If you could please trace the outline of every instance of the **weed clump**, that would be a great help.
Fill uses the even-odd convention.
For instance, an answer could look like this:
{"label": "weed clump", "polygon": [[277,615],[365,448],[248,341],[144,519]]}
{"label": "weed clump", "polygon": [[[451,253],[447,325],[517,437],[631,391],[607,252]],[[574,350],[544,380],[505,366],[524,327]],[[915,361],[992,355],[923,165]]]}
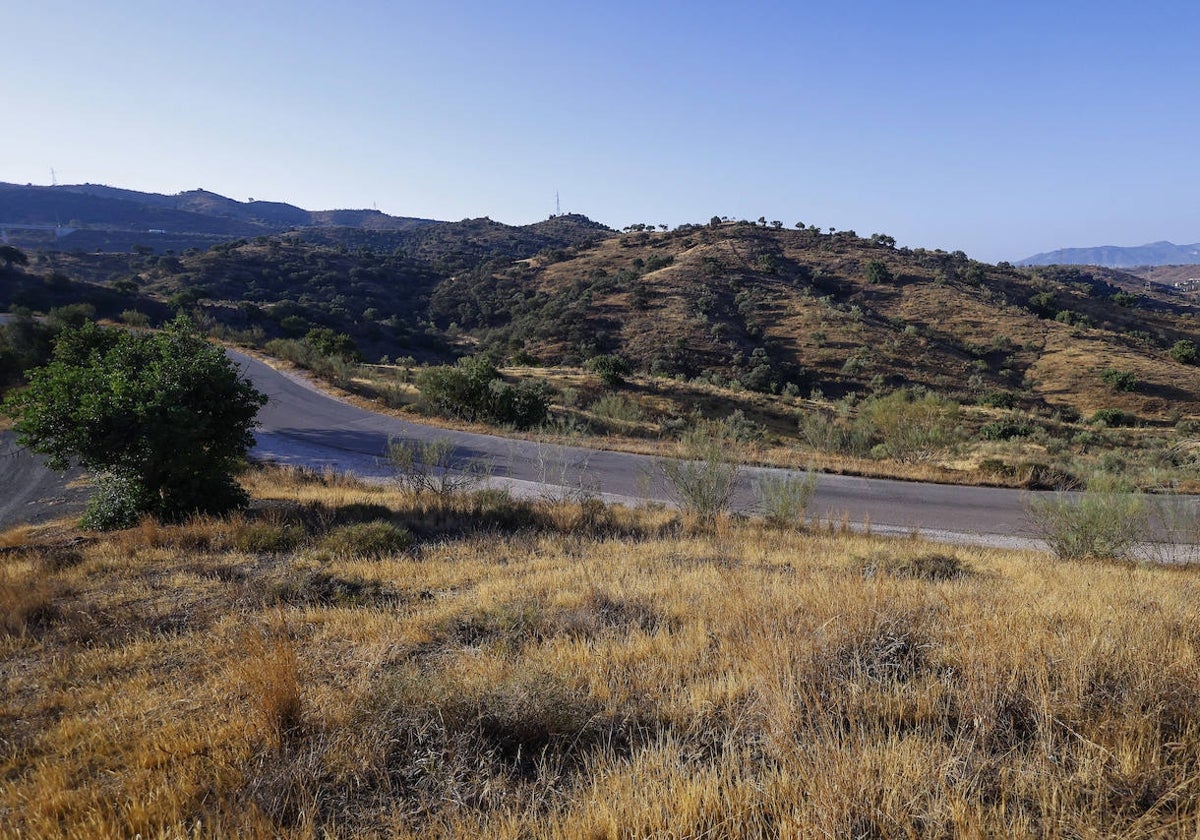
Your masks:
{"label": "weed clump", "polygon": [[320,541],[318,548],[338,559],[356,558],[367,559],[377,559],[388,555],[403,552],[413,544],[412,534],[407,530],[386,522],[371,522],[339,526],[328,532]]}
{"label": "weed clump", "polygon": [[0,634],[19,636],[45,629],[59,614],[54,602],[61,593],[59,586],[48,580],[28,574],[21,574],[9,568],[0,567]]}
{"label": "weed clump", "polygon": [[925,552],[917,554],[894,554],[882,549],[857,558],[854,563],[854,568],[866,578],[881,575],[934,582],[960,579],[972,573],[972,568],[953,553],[939,552]]}

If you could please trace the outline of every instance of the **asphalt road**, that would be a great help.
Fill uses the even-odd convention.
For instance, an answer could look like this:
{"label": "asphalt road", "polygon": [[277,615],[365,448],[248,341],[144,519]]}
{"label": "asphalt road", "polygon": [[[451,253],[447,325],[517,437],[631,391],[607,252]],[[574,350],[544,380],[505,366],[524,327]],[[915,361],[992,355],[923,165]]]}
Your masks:
{"label": "asphalt road", "polygon": [[44,467],[43,458],[17,446],[12,432],[0,432],[0,531],[19,524],[36,524],[80,512],[86,499],[87,489],[80,480],[83,476],[77,470],[65,475],[52,472]]}
{"label": "asphalt road", "polygon": [[[229,351],[238,366],[270,400],[259,415],[253,458],[349,473],[381,480],[392,475],[382,456],[390,437],[412,440],[451,439],[458,457],[487,469],[494,483],[507,485],[520,494],[566,494],[583,487],[613,502],[674,501],[652,457],[625,453],[597,451],[432,428],[364,410],[326,395],[300,376],[282,373],[244,354]],[[861,528],[868,524],[875,533],[917,533],[939,540],[1009,546],[1033,544],[1025,513],[1028,494],[1023,491],[914,483],[829,475],[821,475],[809,515]],[[0,435],[0,528],[62,516],[80,510],[84,491],[67,488],[65,479],[45,470],[38,458],[16,448],[11,434]],[[744,468],[734,506],[746,512],[754,509],[754,478],[779,470]]]}
{"label": "asphalt road", "polygon": [[[451,439],[459,457],[487,466],[495,482],[508,484],[520,493],[565,493],[582,485],[612,501],[674,501],[650,456],[558,446],[427,427],[371,412],[333,399],[298,376],[282,374],[243,354],[230,353],[242,370],[271,399],[259,416],[254,457],[379,478],[391,475],[381,458],[390,437],[413,440]],[[822,475],[809,513],[829,522],[847,521],[854,526],[869,524],[874,533],[918,533],[936,539],[1006,546],[1032,544],[1026,516],[1027,491],[941,485],[829,475]],[[734,505],[742,511],[754,509],[753,481],[757,476],[781,470],[745,468]]]}

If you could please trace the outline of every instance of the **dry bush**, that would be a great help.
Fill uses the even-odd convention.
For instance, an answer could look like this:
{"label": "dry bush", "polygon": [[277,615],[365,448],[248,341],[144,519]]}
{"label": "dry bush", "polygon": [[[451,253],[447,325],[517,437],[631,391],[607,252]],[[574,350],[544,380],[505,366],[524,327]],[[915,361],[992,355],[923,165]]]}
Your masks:
{"label": "dry bush", "polygon": [[336,527],[323,537],[318,545],[319,549],[337,558],[360,558],[375,559],[404,551],[412,545],[413,537],[409,531],[387,522],[366,522]]}
{"label": "dry bush", "polygon": [[22,547],[28,544],[35,529],[31,526],[25,525],[19,525],[0,532],[0,549],[9,549]]}
{"label": "dry bush", "polygon": [[930,581],[955,580],[971,574],[972,569],[955,554],[949,552],[927,551],[916,553],[898,553],[892,550],[878,549],[855,559],[854,568],[865,576],[873,576],[879,574]]}
{"label": "dry bush", "polygon": [[1027,512],[1035,534],[1044,540],[1053,554],[1063,560],[1109,559],[1120,560],[1131,558],[1137,546],[1149,538],[1149,523],[1144,495],[1115,486],[1110,481],[1094,482],[1085,491],[1074,493],[1060,493],[1048,499],[1030,499]]}

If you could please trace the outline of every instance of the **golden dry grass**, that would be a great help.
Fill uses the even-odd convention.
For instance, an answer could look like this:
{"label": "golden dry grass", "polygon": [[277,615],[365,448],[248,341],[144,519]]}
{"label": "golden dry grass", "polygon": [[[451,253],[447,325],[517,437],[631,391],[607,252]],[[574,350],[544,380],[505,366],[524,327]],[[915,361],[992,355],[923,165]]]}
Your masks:
{"label": "golden dry grass", "polygon": [[[52,593],[46,617],[0,633],[0,822],[5,834],[34,837],[321,836],[472,837],[1117,837],[1194,836],[1200,822],[1200,579],[1192,569],[1056,563],[1041,554],[941,546],[836,533],[774,531],[754,522],[724,521],[707,530],[684,527],[667,511],[593,510],[491,499],[422,500],[348,482],[275,472],[247,479],[263,510],[242,520],[144,526],[64,550],[34,539],[0,556],[5,581],[39,582]],[[406,551],[375,558],[333,555],[319,548],[323,532],[364,517],[412,526],[418,541]],[[253,526],[304,529],[293,545],[255,537],[252,548],[238,548],[238,534]]]}

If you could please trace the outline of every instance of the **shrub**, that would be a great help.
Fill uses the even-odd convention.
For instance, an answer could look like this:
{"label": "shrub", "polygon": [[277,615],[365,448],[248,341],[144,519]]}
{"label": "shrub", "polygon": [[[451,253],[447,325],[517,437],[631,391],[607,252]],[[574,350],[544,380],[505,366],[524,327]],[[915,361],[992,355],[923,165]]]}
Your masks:
{"label": "shrub", "polygon": [[897,577],[923,580],[932,582],[959,579],[971,573],[971,567],[954,554],[942,552],[930,552],[913,555],[894,555],[886,551],[880,550],[855,559],[854,567],[864,576],[871,577],[882,574]]}
{"label": "shrub", "polygon": [[134,309],[126,309],[120,315],[121,322],[133,327],[148,327],[150,323],[150,318],[146,314]]}
{"label": "shrub", "polygon": [[893,275],[885,263],[877,260],[872,260],[867,263],[866,270],[866,281],[871,284],[889,283],[893,281]]}
{"label": "shrub", "polygon": [[303,541],[305,534],[304,530],[297,526],[264,521],[242,521],[235,526],[231,541],[233,547],[240,551],[251,553],[276,553],[290,551]]}
{"label": "shrub", "polygon": [[1017,395],[1009,391],[990,391],[979,398],[979,404],[984,406],[1010,409],[1016,407],[1018,401]]}
{"label": "shrub", "polygon": [[1183,364],[1194,365],[1200,362],[1200,351],[1195,343],[1189,340],[1179,340],[1174,344],[1169,352],[1173,359]]}
{"label": "shrub", "polygon": [[20,574],[8,567],[0,566],[0,635],[10,635],[19,636],[45,627],[57,614],[55,601],[62,587],[42,577]]}
{"label": "shrub", "polygon": [[817,476],[810,471],[800,474],[779,473],[775,472],[762,474],[755,479],[755,489],[758,506],[769,523],[784,526],[798,526],[804,524],[806,513],[817,487]]}
{"label": "shrub", "polygon": [[625,376],[629,375],[631,371],[629,363],[622,357],[618,355],[606,355],[594,356],[586,362],[585,367],[599,376],[604,385],[611,387],[617,387],[623,384]]}
{"label": "shrub", "polygon": [[945,398],[932,394],[916,396],[904,391],[897,391],[885,397],[874,397],[864,403],[860,411],[860,419],[869,424],[889,456],[899,461],[909,463],[927,460],[957,442],[958,435],[956,431],[957,405]]}
{"label": "shrub", "polygon": [[386,555],[402,552],[412,545],[413,538],[409,531],[386,522],[371,522],[354,524],[337,527],[328,533],[320,543],[320,548],[339,558],[361,558],[376,559]]}
{"label": "shrub", "polygon": [[731,458],[734,442],[725,427],[717,423],[703,422],[685,433],[680,439],[680,457],[659,459],[659,467],[677,501],[684,510],[702,520],[711,521],[728,508],[735,492],[739,469]]}
{"label": "shrub", "polygon": [[1119,409],[1113,408],[1104,408],[1097,410],[1092,416],[1090,421],[1094,424],[1103,425],[1113,427],[1131,425],[1137,421],[1135,417]]}
{"label": "shrub", "polygon": [[1077,493],[1059,493],[1050,498],[1030,500],[1028,512],[1034,532],[1045,541],[1056,557],[1065,560],[1100,559],[1127,559],[1138,543],[1146,538],[1148,521],[1146,504],[1142,494],[1126,491],[1111,480],[1094,480],[1085,491]]}
{"label": "shrub", "polygon": [[799,432],[802,439],[815,449],[823,452],[862,455],[869,451],[871,447],[870,433],[859,424],[854,424],[843,418],[830,416],[820,411],[808,411],[800,414],[799,423]]}
{"label": "shrub", "polygon": [[986,423],[980,428],[980,435],[984,440],[997,441],[1008,440],[1019,437],[1026,437],[1033,433],[1033,429],[1029,425],[1010,420],[999,420]]}
{"label": "shrub", "polygon": [[1101,380],[1115,392],[1130,392],[1135,390],[1137,385],[1136,375],[1133,372],[1115,369],[1110,367],[1102,371],[1100,375]]}
{"label": "shrub", "polygon": [[642,419],[641,407],[637,403],[622,396],[614,394],[608,394],[599,398],[589,407],[589,411],[601,419],[623,423],[633,423]]}
{"label": "shrub", "polygon": [[430,441],[404,440],[394,437],[389,439],[385,455],[388,465],[393,469],[395,480],[403,487],[419,494],[426,491],[445,496],[472,488],[487,477],[488,472],[484,467],[468,458],[459,455],[456,446],[448,437],[439,437]]}
{"label": "shrub", "polygon": [[503,382],[497,368],[484,356],[461,358],[456,366],[438,366],[424,369],[416,375],[416,385],[424,400],[437,412],[472,421],[488,421],[513,425],[519,428],[528,428],[541,424],[547,418],[550,401],[550,389],[544,382],[523,381],[516,386]]}

